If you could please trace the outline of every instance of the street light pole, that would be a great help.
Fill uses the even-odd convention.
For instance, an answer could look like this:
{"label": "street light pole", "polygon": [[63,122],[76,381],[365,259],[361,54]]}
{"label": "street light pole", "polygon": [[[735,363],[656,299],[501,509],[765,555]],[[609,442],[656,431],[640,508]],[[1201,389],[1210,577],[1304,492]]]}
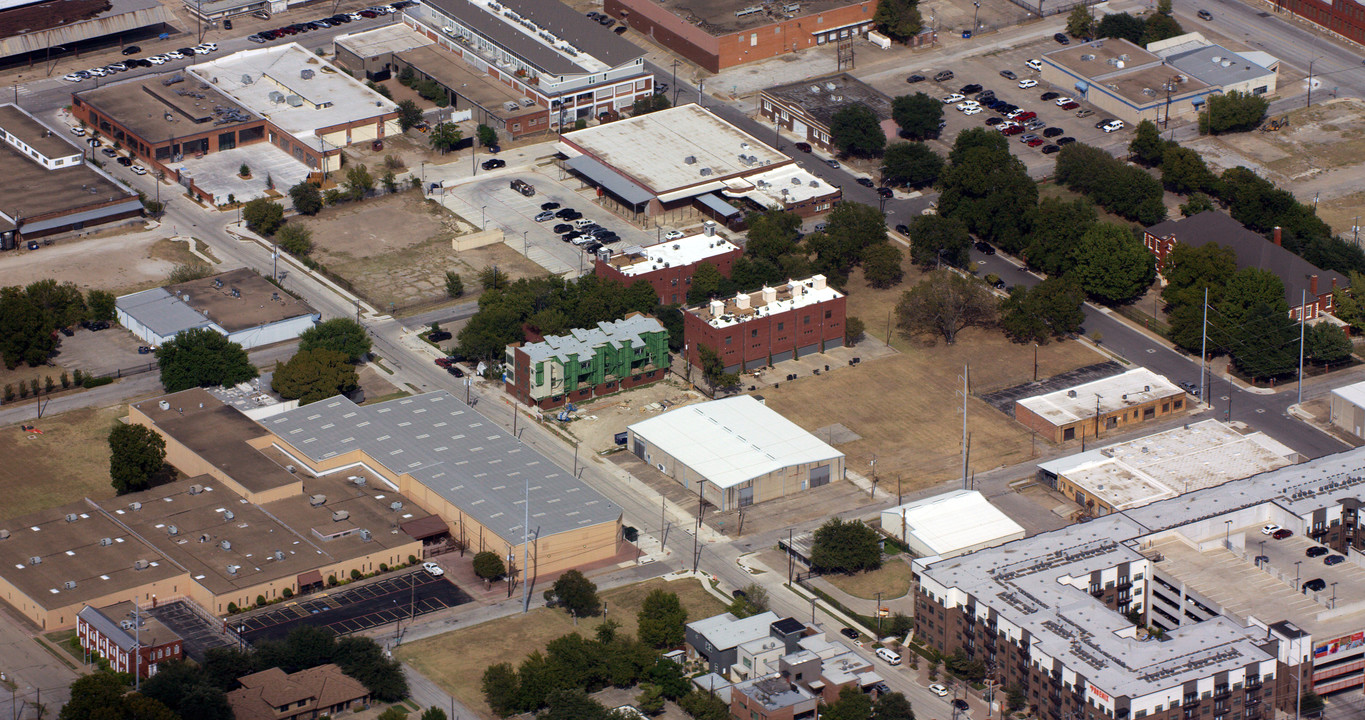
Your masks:
{"label": "street light pole", "polygon": [[979,26],[979,20],[978,22],[980,3],[975,1],[973,2],[974,8],[974,16],[973,35],[975,35],[976,31]]}

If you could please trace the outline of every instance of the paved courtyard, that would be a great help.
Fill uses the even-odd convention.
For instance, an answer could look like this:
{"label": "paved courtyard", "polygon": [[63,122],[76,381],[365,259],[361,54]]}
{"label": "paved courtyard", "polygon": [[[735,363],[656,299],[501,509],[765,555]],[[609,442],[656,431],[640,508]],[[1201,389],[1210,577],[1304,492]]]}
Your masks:
{"label": "paved courtyard", "polygon": [[[208,154],[201,158],[187,157],[179,164],[201,189],[214,194],[214,205],[226,204],[230,194],[235,200],[243,202],[267,196],[267,178],[273,181],[275,189],[282,193],[307,177],[309,170],[305,165],[270,143],[256,143],[251,145]],[[239,169],[244,162],[251,171],[251,179],[240,178]]]}

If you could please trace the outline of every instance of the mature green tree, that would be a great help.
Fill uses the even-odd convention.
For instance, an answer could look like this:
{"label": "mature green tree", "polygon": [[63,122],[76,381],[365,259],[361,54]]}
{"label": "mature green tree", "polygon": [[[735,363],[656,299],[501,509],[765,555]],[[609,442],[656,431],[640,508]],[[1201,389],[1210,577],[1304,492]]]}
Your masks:
{"label": "mature green tree", "polygon": [[844,106],[833,114],[830,125],[830,133],[834,143],[840,153],[864,157],[880,156],[886,144],[886,138],[876,114],[864,104],[855,102]]}
{"label": "mature green tree", "polygon": [[375,180],[365,164],[351,165],[347,170],[345,183],[347,190],[347,195],[355,201],[363,198],[373,191],[375,184]]}
{"label": "mature green tree", "polygon": [[1066,26],[1066,32],[1073,37],[1089,37],[1093,34],[1094,20],[1088,5],[1076,5],[1068,16]]}
{"label": "mature green tree", "polygon": [[449,298],[456,298],[461,297],[464,293],[464,287],[462,277],[454,271],[446,271],[445,276],[445,285],[446,293]]}
{"label": "mature green tree", "polygon": [[520,705],[520,711],[534,711],[546,705],[550,696],[560,690],[569,687],[560,667],[554,664],[540,651],[534,651],[524,659],[518,668]]}
{"label": "mature green tree", "polygon": [[1149,167],[1153,167],[1160,164],[1168,143],[1160,138],[1160,131],[1152,120],[1142,119],[1135,128],[1135,135],[1128,147],[1128,151],[1135,161]]}
{"label": "mature green tree", "polygon": [[284,223],[284,210],[282,205],[264,198],[258,198],[248,202],[242,209],[242,217],[249,229],[267,236],[272,235]]}
{"label": "mature green tree", "polygon": [[938,267],[944,264],[959,268],[967,268],[970,261],[971,238],[965,225],[957,219],[938,215],[921,215],[913,220],[910,225],[910,254],[912,261],[925,268]]}
{"label": "mature green tree", "polygon": [[871,716],[873,708],[873,701],[869,695],[856,686],[850,685],[841,689],[838,698],[834,703],[823,706],[818,715],[825,720],[868,720]]}
{"label": "mature green tree", "polygon": [[366,329],[351,318],[335,318],[317,324],[300,334],[299,351],[306,351],[324,349],[336,351],[345,355],[349,362],[358,362],[370,352],[372,345]]}
{"label": "mature green tree", "polygon": [[900,283],[904,275],[902,267],[903,256],[900,250],[888,242],[882,242],[867,247],[863,252],[862,265],[864,276],[869,285],[875,288],[882,289],[888,288]]}
{"label": "mature green tree", "polygon": [[463,138],[461,129],[453,122],[442,122],[432,127],[429,133],[429,146],[441,153],[445,154],[455,149]]}
{"label": "mature green tree", "polygon": [[87,304],[89,312],[89,318],[93,321],[113,321],[116,317],[116,298],[114,294],[105,290],[93,289],[87,293]]}
{"label": "mature green tree", "polygon": [[1193,150],[1173,144],[1165,153],[1160,163],[1162,183],[1166,189],[1180,194],[1203,193],[1217,195],[1220,180],[1207,166],[1201,156]]}
{"label": "mature green tree", "polygon": [[901,692],[890,692],[881,694],[872,706],[871,720],[916,720],[910,703]]}
{"label": "mature green tree", "polygon": [[658,686],[648,683],[641,683],[639,687],[640,692],[636,699],[636,707],[646,715],[653,716],[661,714],[665,707],[665,700]]}
{"label": "mature green tree", "polygon": [[1232,91],[1222,94],[1209,95],[1206,111],[1200,114],[1199,123],[1201,131],[1216,134],[1227,132],[1238,132],[1251,130],[1260,125],[1265,116],[1269,103],[1264,97],[1238,91]]}
{"label": "mature green tree", "polygon": [[1090,297],[1107,304],[1121,304],[1140,296],[1151,284],[1155,277],[1155,258],[1126,226],[1110,223],[1100,223],[1087,230],[1073,256],[1074,264],[1072,273]]}
{"label": "mature green tree", "polygon": [[402,131],[405,132],[423,121],[423,112],[416,102],[410,99],[403,99],[397,103],[399,115],[398,120]]}
{"label": "mature green tree", "polygon": [[633,104],[632,109],[632,115],[637,116],[670,108],[672,105],[667,95],[662,93],[655,93],[655,94],[638,98]]}
{"label": "mature green tree", "polygon": [[937,137],[939,133],[939,125],[943,118],[943,103],[938,99],[923,92],[917,92],[911,95],[897,96],[892,103],[892,118],[900,129],[902,135],[915,140],[922,140]]}
{"label": "mature green tree", "polygon": [[1354,328],[1365,327],[1365,303],[1356,297],[1356,293],[1365,293],[1365,275],[1358,271],[1349,271],[1347,287],[1338,289],[1333,292],[1333,301],[1334,315]]}
{"label": "mature green tree", "polygon": [[229,386],[255,378],[260,374],[251,363],[241,345],[231,342],[223,335],[209,328],[197,328],[181,332],[155,350],[161,374],[161,381],[165,390],[172,393],[195,387]]}
{"label": "mature green tree", "polygon": [[272,378],[272,389],[285,399],[298,399],[301,406],[353,391],[358,387],[358,374],[346,355],[338,351],[326,349],[300,350],[286,363],[278,364]]}
{"label": "mature green tree", "polygon": [[321,192],[318,186],[308,181],[303,181],[290,188],[289,193],[292,205],[297,212],[306,215],[316,215],[323,207],[323,200]]}
{"label": "mature green tree", "polygon": [[789,253],[797,252],[802,219],[793,212],[779,209],[770,209],[761,212],[751,213],[746,218],[748,226],[748,239],[745,245],[745,254],[752,258],[766,260],[775,263],[783,256]]}
{"label": "mature green tree", "polygon": [[888,242],[884,214],[874,207],[854,202],[843,202],[828,214],[824,233],[816,233],[806,239],[807,246],[815,253],[814,268],[828,277],[841,281],[845,279],[849,270],[864,259],[865,251],[871,246]]}
{"label": "mature green tree", "polygon": [[678,706],[695,720],[730,720],[729,708],[722,700],[713,694],[695,688],[679,699]]}
{"label": "mature green tree", "polygon": [[586,694],[579,688],[556,691],[547,698],[548,709],[538,715],[538,720],[613,720],[613,715],[603,704]]}
{"label": "mature green tree", "polygon": [[1234,354],[1243,339],[1242,333],[1260,331],[1251,326],[1253,310],[1262,304],[1281,311],[1287,319],[1289,309],[1282,280],[1273,272],[1257,268],[1245,268],[1234,273],[1226,279],[1221,297],[1215,302],[1211,299],[1209,317],[1210,347],[1217,347]]}
{"label": "mature green tree", "polygon": [[1200,351],[1203,334],[1205,292],[1207,288],[1209,304],[1216,305],[1221,302],[1225,285],[1237,271],[1235,254],[1231,249],[1216,243],[1210,243],[1197,247],[1179,242],[1166,258],[1163,271],[1167,284],[1162,293],[1162,299],[1165,304],[1170,328],[1168,337],[1179,346],[1190,351]]}
{"label": "mature green tree", "polygon": [[72,282],[59,283],[52,279],[41,279],[25,287],[25,294],[31,304],[39,310],[42,315],[44,325],[53,330],[74,325],[86,317],[88,313],[86,302],[79,288]]}
{"label": "mature green tree", "polygon": [[640,641],[657,648],[669,648],[681,645],[684,639],[684,628],[688,616],[687,611],[681,604],[676,594],[662,589],[655,589],[647,595],[638,614],[638,633]]}
{"label": "mature green tree", "polygon": [[53,336],[54,328],[48,325],[42,310],[33,304],[20,287],[14,286],[0,289],[0,353],[3,357],[6,367],[12,370],[22,362],[34,367],[44,362],[56,349],[56,340]]}
{"label": "mature green tree", "polygon": [[820,526],[814,533],[811,555],[811,568],[826,572],[835,572],[851,574],[866,570],[874,570],[881,567],[882,561],[879,535],[872,528],[857,520],[844,521],[836,516]]}
{"label": "mature green tree", "polygon": [[306,226],[295,223],[288,223],[276,232],[275,239],[278,245],[285,251],[297,257],[307,257],[314,249],[311,229]]}
{"label": "mature green tree", "polygon": [[184,660],[157,663],[157,673],[141,683],[141,694],[158,701],[182,718],[192,717],[196,720],[233,720],[233,715],[223,690],[211,684],[200,666]]}
{"label": "mature green tree", "polygon": [[923,28],[922,16],[918,8],[918,0],[878,0],[873,19],[879,31],[898,42],[903,42],[917,35]]}
{"label": "mature green tree", "polygon": [[428,708],[420,715],[420,720],[447,720],[448,716],[444,709],[433,706]]}
{"label": "mature green tree", "polygon": [[491,551],[482,551],[474,555],[472,564],[476,575],[485,580],[493,580],[503,577],[506,573],[506,568],[499,553]]}
{"label": "mature green tree", "polygon": [[1229,334],[1232,339],[1229,351],[1239,370],[1255,379],[1279,376],[1292,372],[1297,367],[1299,332],[1297,325],[1280,306],[1286,304],[1282,301],[1276,305],[1261,303],[1252,307],[1246,316],[1250,324],[1246,327],[1236,328]]}
{"label": "mature green tree", "polygon": [[1080,143],[1066,145],[1056,156],[1056,180],[1070,189],[1083,193],[1097,204],[1126,219],[1148,226],[1155,224],[1165,218],[1164,194],[1160,183],[1143,169],[1124,163],[1103,150]]}
{"label": "mature green tree", "polygon": [[1144,31],[1140,43],[1144,47],[1148,44],[1175,37],[1185,33],[1184,29],[1172,15],[1158,12],[1148,16],[1144,24]]}
{"label": "mature green tree", "polygon": [[1183,217],[1191,217],[1200,213],[1214,209],[1214,204],[1211,198],[1204,193],[1196,192],[1189,196],[1186,202],[1180,205],[1180,211]]}
{"label": "mature green tree", "polygon": [[1049,275],[1062,275],[1071,269],[1073,256],[1083,234],[1097,222],[1098,216],[1093,203],[1084,198],[1065,199],[1061,198],[1045,198],[1040,201],[1027,238],[1024,253],[1028,266]]}
{"label": "mature green tree", "polygon": [[943,158],[923,143],[902,143],[894,143],[886,149],[881,167],[882,181],[889,185],[906,185],[912,187],[922,187],[933,183],[941,174],[945,164]]}
{"label": "mature green tree", "polygon": [[706,302],[710,298],[717,297],[722,294],[722,289],[726,283],[726,279],[715,265],[706,261],[698,264],[692,275],[692,282],[688,289],[687,299],[689,304],[694,305]]}
{"label": "mature green tree", "polygon": [[736,591],[733,601],[728,608],[729,612],[739,618],[745,618],[760,614],[770,609],[768,593],[764,587],[756,583],[750,583]]}
{"label": "mature green tree", "polygon": [[667,700],[676,700],[687,694],[692,687],[684,667],[680,664],[666,659],[656,654],[646,669],[645,674],[651,682],[658,686]]}
{"label": "mature green tree", "polygon": [[845,344],[850,347],[854,346],[864,337],[865,325],[861,319],[855,316],[847,316],[845,320]]}
{"label": "mature green tree", "polygon": [[976,235],[1010,252],[1017,253],[1022,249],[1038,196],[1037,187],[1020,160],[1011,154],[1003,137],[988,128],[972,128],[960,133],[949,156],[950,164],[940,177],[939,214],[959,219]]}
{"label": "mature green tree", "polygon": [[931,343],[934,336],[942,336],[947,344],[953,344],[958,333],[968,327],[989,327],[996,323],[998,301],[982,282],[964,277],[951,270],[943,269],[929,272],[918,284],[903,294],[895,309],[898,330],[907,338],[929,336]]}
{"label": "mature green tree", "polygon": [[236,647],[226,646],[211,648],[205,651],[203,664],[206,682],[224,692],[230,691],[238,687],[237,678],[257,672],[261,669],[256,663],[254,652]]}
{"label": "mature green tree", "polygon": [[481,688],[485,701],[493,712],[503,718],[517,713],[523,705],[517,671],[510,663],[504,662],[488,666],[482,675]]}
{"label": "mature green tree", "polygon": [[1011,289],[1010,296],[1001,303],[1000,323],[1007,335],[1017,342],[1045,344],[1052,338],[1060,338],[1079,331],[1085,319],[1083,304],[1085,299],[1085,294],[1079,283],[1070,277],[1050,277],[1031,289],[1018,285]]}
{"label": "mature green tree", "polygon": [[110,451],[110,474],[113,487],[120,495],[149,488],[153,477],[165,467],[165,440],[161,435],[143,425],[119,423],[113,427],[107,437]]}
{"label": "mature green tree", "polygon": [[1106,14],[1099,22],[1096,29],[1097,36],[1101,38],[1119,38],[1126,39],[1136,44],[1140,44],[1146,30],[1145,23],[1142,19],[1125,12]]}
{"label": "mature green tree", "polygon": [[1348,359],[1353,351],[1353,344],[1346,332],[1336,325],[1326,322],[1320,322],[1310,327],[1306,332],[1305,339],[1305,355],[1315,362],[1327,364],[1342,362]]}
{"label": "mature green tree", "polygon": [[554,595],[561,605],[578,617],[585,617],[594,616],[601,610],[601,603],[596,591],[596,585],[590,581],[580,572],[576,570],[569,570],[558,578],[552,586]]}
{"label": "mature green tree", "polygon": [[58,716],[59,720],[120,720],[125,716],[120,711],[123,698],[130,689],[127,680],[129,675],[103,670],[92,674],[81,676],[70,685],[70,698],[62,708]]}

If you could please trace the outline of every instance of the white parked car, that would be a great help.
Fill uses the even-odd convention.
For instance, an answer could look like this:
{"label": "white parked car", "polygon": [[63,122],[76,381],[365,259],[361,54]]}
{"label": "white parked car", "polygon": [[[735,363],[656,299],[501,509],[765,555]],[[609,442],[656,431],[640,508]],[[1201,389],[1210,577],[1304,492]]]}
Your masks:
{"label": "white parked car", "polygon": [[929,690],[936,695],[940,697],[946,697],[949,693],[948,689],[941,684],[936,683],[929,686]]}
{"label": "white parked car", "polygon": [[1038,84],[1036,80],[1030,79],[1025,79],[1018,82],[1018,87],[1022,89],[1026,89],[1036,87]]}
{"label": "white parked car", "polygon": [[1041,71],[1041,63],[1039,59],[1030,59],[1026,62],[1026,66],[1035,71]]}
{"label": "white parked car", "polygon": [[964,111],[970,108],[975,108],[981,106],[978,102],[970,100],[956,105],[957,110]]}
{"label": "white parked car", "polygon": [[966,99],[964,95],[956,93],[953,93],[943,98],[942,101],[945,104],[954,104],[962,101]]}
{"label": "white parked car", "polygon": [[140,166],[136,165],[131,165],[130,170],[135,174],[141,176],[147,174],[147,170]]}
{"label": "white parked car", "polygon": [[673,240],[682,239],[685,235],[684,231],[678,230],[671,230],[663,235],[665,240]]}
{"label": "white parked car", "polygon": [[186,57],[177,50],[174,50],[166,53],[164,55],[170,59],[183,59]]}
{"label": "white parked car", "polygon": [[86,131],[84,128],[77,126],[73,126],[69,129],[73,135],[80,137],[86,135]]}
{"label": "white parked car", "polygon": [[1123,129],[1125,126],[1121,120],[1115,120],[1105,125],[1102,128],[1105,133],[1111,133]]}
{"label": "white parked car", "polygon": [[434,576],[439,577],[444,575],[444,570],[437,564],[433,562],[427,562],[422,565],[423,570]]}
{"label": "white parked car", "polygon": [[154,65],[159,65],[164,64],[168,61],[167,57],[160,55],[151,56],[146,59]]}
{"label": "white parked car", "polygon": [[63,77],[63,80],[70,82],[79,82],[83,80],[83,77],[73,73],[74,74],[68,74]]}
{"label": "white parked car", "polygon": [[1069,103],[1074,102],[1071,98],[1063,96],[1056,99],[1055,104],[1056,106],[1061,107]]}
{"label": "white parked car", "polygon": [[971,116],[982,113],[982,108],[978,106],[973,106],[967,108],[962,111],[964,115]]}
{"label": "white parked car", "polygon": [[103,77],[109,75],[109,71],[108,71],[101,67],[102,68],[93,68],[87,71],[90,74],[97,77]]}
{"label": "white parked car", "polygon": [[1267,524],[1262,527],[1261,531],[1263,535],[1273,535],[1274,531],[1275,532],[1282,528],[1275,524]]}
{"label": "white parked car", "polygon": [[347,15],[351,20],[356,21],[364,19],[362,15],[357,12],[352,12],[347,14]]}

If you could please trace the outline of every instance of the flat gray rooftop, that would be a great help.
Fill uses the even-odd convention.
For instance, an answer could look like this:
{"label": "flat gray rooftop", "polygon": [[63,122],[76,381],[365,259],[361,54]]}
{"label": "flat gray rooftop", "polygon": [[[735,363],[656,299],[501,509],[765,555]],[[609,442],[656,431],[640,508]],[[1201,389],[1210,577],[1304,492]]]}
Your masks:
{"label": "flat gray rooftop", "polygon": [[[630,64],[644,55],[644,51],[565,4],[556,1],[530,0],[501,0],[500,11],[493,11],[486,0],[428,0],[423,5],[458,22],[484,38],[546,74],[559,77],[567,77],[601,71]],[[553,47],[505,14],[511,12],[578,50],[578,56],[572,56]],[[420,18],[428,14],[423,8],[414,13]]]}
{"label": "flat gray rooftop", "polygon": [[620,320],[599,322],[595,328],[573,328],[566,335],[548,336],[541,342],[525,344],[522,348],[533,363],[555,358],[567,363],[573,355],[583,359],[593,357],[596,348],[606,345],[616,345],[625,344],[634,349],[645,345],[640,335],[652,332],[666,332],[664,326],[655,318],[634,313]]}
{"label": "flat gray rooftop", "polygon": [[531,497],[531,528],[543,537],[615,521],[622,515],[619,507],[541,454],[505,432],[445,390],[363,407],[339,396],[265,419],[261,424],[317,463],[347,452],[361,451],[395,474],[407,474],[453,504],[513,546],[522,543],[525,488],[529,480]]}
{"label": "flat gray rooftop", "polygon": [[1211,45],[1166,56],[1166,62],[1208,84],[1221,86],[1245,82],[1272,75],[1273,71],[1265,68],[1219,45]]}
{"label": "flat gray rooftop", "polygon": [[892,101],[890,97],[845,72],[812,78],[798,82],[769,88],[763,91],[776,98],[797,106],[828,127],[837,111],[853,103],[865,105],[875,113],[879,120],[891,119]]}

